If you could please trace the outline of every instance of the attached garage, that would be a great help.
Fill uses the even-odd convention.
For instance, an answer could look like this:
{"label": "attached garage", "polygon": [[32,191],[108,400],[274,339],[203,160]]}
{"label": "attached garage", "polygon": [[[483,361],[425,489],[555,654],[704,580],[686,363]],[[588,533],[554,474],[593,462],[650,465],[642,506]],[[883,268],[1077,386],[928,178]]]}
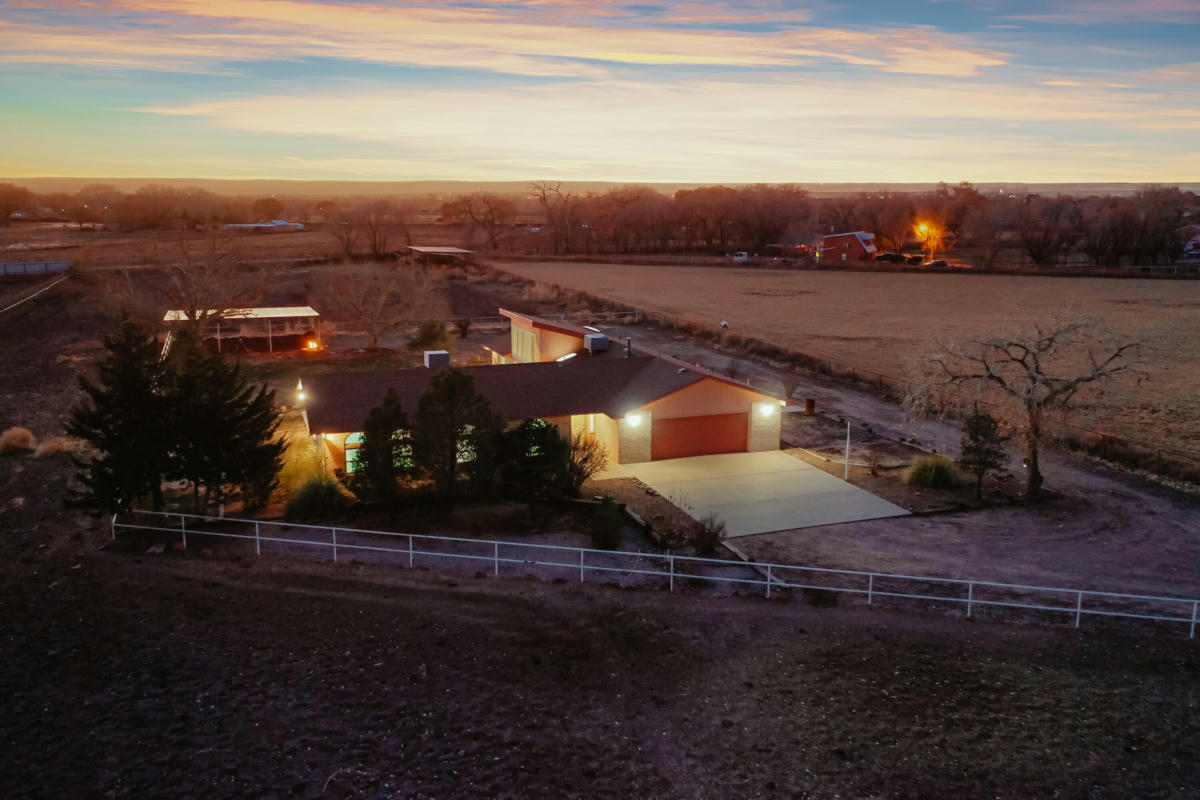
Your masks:
{"label": "attached garage", "polygon": [[651,460],[680,458],[703,455],[743,452],[748,451],[749,413],[743,412],[662,419],[654,418],[651,434]]}

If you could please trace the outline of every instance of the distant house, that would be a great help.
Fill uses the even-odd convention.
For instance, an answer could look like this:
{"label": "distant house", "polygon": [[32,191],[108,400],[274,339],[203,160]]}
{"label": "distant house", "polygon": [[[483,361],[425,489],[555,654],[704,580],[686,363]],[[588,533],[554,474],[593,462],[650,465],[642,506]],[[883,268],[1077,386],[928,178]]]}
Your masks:
{"label": "distant house", "polygon": [[1183,241],[1183,248],[1181,253],[1181,257],[1186,260],[1200,260],[1200,225],[1190,225],[1180,229],[1180,237]]}
{"label": "distant house", "polygon": [[226,224],[222,226],[222,230],[261,232],[277,232],[300,231],[306,230],[304,224],[300,223],[294,223],[283,220],[272,220],[268,222],[239,224]]}
{"label": "distant house", "polygon": [[[497,412],[512,424],[527,418],[540,418],[557,427],[564,436],[582,434],[600,441],[606,448],[613,463],[623,464],[711,454],[773,450],[779,447],[782,400],[773,395],[670,357],[611,343],[603,333],[567,323],[501,310],[512,322],[509,341],[492,343],[493,365],[463,367]],[[422,368],[379,373],[314,374],[303,378],[305,420],[310,434],[323,442],[327,463],[353,473],[363,420],[391,388],[398,394],[403,408],[413,413],[435,370]]]}
{"label": "distant house", "polygon": [[822,237],[816,257],[821,264],[857,263],[872,263],[877,251],[873,233],[857,231],[853,232],[832,234]]}

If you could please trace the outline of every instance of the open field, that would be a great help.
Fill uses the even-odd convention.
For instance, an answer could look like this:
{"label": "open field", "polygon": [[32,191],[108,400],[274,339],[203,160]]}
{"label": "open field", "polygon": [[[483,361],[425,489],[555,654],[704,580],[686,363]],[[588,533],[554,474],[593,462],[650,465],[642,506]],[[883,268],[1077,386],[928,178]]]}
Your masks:
{"label": "open field", "polygon": [[672,318],[712,327],[727,319],[731,334],[753,337],[813,356],[840,360],[861,369],[902,380],[910,360],[924,350],[934,333],[951,337],[986,336],[1050,314],[1085,314],[1101,318],[1117,331],[1146,342],[1143,357],[1151,379],[1106,408],[1091,410],[1084,420],[1098,430],[1180,449],[1200,456],[1200,282],[1189,281],[1108,280],[972,275],[886,274],[612,265],[544,262],[502,262],[496,266],[525,278],[587,292]]}
{"label": "open field", "polygon": [[[180,263],[185,247],[193,260],[201,261],[211,247],[249,263],[263,263],[328,258],[340,255],[339,245],[330,233],[324,230],[278,233],[234,233],[218,230],[210,233],[193,231],[145,231],[129,233],[88,229],[80,230],[76,227],[22,225],[0,230],[0,261],[68,260],[83,270]],[[462,231],[454,226],[420,224],[411,227],[415,243],[430,245],[459,245]],[[391,241],[394,248],[401,249],[406,242],[398,230]]]}
{"label": "open field", "polygon": [[1021,627],[776,602],[485,578],[448,580],[433,573],[267,559],[246,564],[170,556],[96,556],[3,564],[0,637],[11,656],[0,662],[0,689],[9,700],[0,721],[0,793],[9,798],[60,797],[459,797],[1066,798],[1195,798],[1200,786],[1194,743],[1200,735],[1200,661],[1191,641]]}

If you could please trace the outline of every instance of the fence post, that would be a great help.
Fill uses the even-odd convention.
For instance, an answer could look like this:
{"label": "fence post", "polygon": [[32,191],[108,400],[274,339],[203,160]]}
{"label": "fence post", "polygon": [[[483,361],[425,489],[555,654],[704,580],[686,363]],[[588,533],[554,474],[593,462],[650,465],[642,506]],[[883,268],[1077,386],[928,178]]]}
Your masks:
{"label": "fence post", "polygon": [[668,556],[669,566],[669,591],[673,592],[674,584],[674,556]]}
{"label": "fence post", "polygon": [[868,605],[873,605],[873,581],[874,575],[870,573],[868,583]]}
{"label": "fence post", "polygon": [[585,551],[581,549],[580,552],[580,583],[584,582],[585,569],[584,564]]}
{"label": "fence post", "polygon": [[969,582],[968,585],[967,612],[967,617],[971,618],[972,614],[973,594],[973,583]]}
{"label": "fence post", "polygon": [[110,529],[111,537],[115,542],[116,536],[115,529],[117,514],[112,514],[110,521]]}
{"label": "fence post", "polygon": [[494,575],[498,576],[499,572],[499,543],[494,541]]}
{"label": "fence post", "polygon": [[184,515],[180,513],[180,520],[182,540],[183,549],[187,550],[187,540],[186,523]]}
{"label": "fence post", "polygon": [[337,563],[337,529],[333,527],[332,532],[332,543],[333,561]]}
{"label": "fence post", "polygon": [[1193,611],[1189,638],[1195,638],[1195,634],[1198,616],[1198,611],[1200,611],[1200,601],[1193,601]]}
{"label": "fence post", "polygon": [[256,551],[256,555],[261,555],[260,525],[260,524],[256,519],[255,524],[255,531]]}
{"label": "fence post", "polygon": [[1081,591],[1077,593],[1077,604],[1076,611],[1075,628],[1079,628],[1080,624],[1083,592]]}
{"label": "fence post", "polygon": [[766,598],[770,600],[771,594],[772,570],[771,565],[767,565],[766,574]]}
{"label": "fence post", "polygon": [[408,536],[409,554],[409,567],[412,568],[413,566],[413,537],[411,534]]}

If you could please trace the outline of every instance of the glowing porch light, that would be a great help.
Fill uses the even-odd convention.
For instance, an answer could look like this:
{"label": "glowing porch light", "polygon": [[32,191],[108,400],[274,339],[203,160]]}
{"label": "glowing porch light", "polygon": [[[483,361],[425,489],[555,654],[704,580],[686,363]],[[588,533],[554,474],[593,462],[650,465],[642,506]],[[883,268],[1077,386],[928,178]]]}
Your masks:
{"label": "glowing porch light", "polygon": [[306,348],[311,351],[318,350],[319,344],[315,339],[311,339],[306,342]]}
{"label": "glowing porch light", "polygon": [[759,405],[759,412],[762,417],[771,417],[775,412],[777,407],[773,404],[769,403],[763,403]]}
{"label": "glowing porch light", "polygon": [[640,427],[643,421],[643,414],[639,412],[631,412],[624,417],[625,422],[631,427]]}

